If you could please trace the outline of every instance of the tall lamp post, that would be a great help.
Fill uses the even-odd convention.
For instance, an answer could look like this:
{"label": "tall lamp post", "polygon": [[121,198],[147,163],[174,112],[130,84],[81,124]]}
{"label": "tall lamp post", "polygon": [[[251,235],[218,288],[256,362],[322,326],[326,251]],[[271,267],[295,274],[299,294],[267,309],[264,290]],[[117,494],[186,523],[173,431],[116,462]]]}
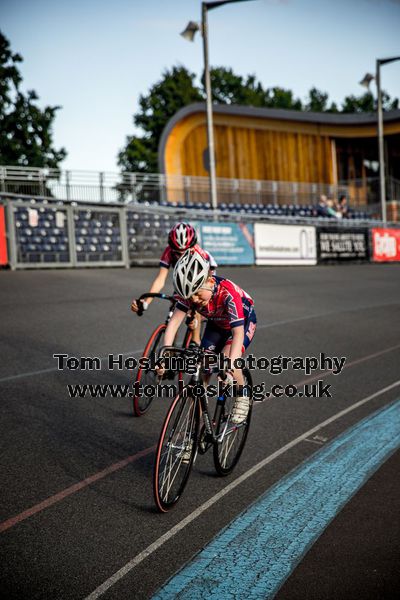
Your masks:
{"label": "tall lamp post", "polygon": [[206,98],[207,127],[208,149],[209,174],[210,180],[211,204],[214,211],[218,208],[216,178],[214,139],[213,121],[212,100],[209,64],[208,33],[207,12],[222,5],[237,2],[250,1],[248,0],[217,0],[219,1],[202,2],[202,19],[201,24],[196,22],[190,21],[185,29],[181,34],[187,41],[193,41],[197,31],[201,31],[203,39],[204,70],[205,76]]}
{"label": "tall lamp post", "polygon": [[368,88],[372,79],[375,79],[377,90],[377,109],[378,131],[379,159],[380,196],[381,206],[382,221],[386,223],[386,193],[385,170],[384,145],[383,120],[381,85],[381,78],[380,71],[381,65],[387,64],[395,61],[400,60],[400,56],[376,60],[376,72],[375,77],[369,73],[366,74],[360,84]]}

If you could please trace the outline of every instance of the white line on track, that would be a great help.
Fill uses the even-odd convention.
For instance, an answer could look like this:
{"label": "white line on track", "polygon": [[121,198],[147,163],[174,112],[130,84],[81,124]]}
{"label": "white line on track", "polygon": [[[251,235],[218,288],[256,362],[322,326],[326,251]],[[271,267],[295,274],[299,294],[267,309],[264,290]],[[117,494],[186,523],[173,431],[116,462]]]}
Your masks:
{"label": "white line on track", "polygon": [[[388,304],[363,306],[343,311],[331,311],[322,313],[318,313],[306,316],[298,317],[291,319],[271,322],[264,325],[258,325],[257,329],[263,329],[292,323],[327,316],[332,316],[340,313],[361,310],[366,310],[372,308],[379,308],[383,306],[392,306],[394,303]],[[57,367],[22,373],[15,375],[0,378],[0,383],[38,375],[48,373],[60,371]],[[142,347],[141,349],[123,353],[122,356],[131,356],[140,353],[143,349]],[[109,359],[108,356],[100,357],[101,361]]]}
{"label": "white line on track", "polygon": [[[34,376],[46,373],[62,371],[56,367],[52,367],[54,368],[50,368],[36,371],[28,372],[23,373],[11,376],[0,378],[0,383],[27,377]],[[143,346],[141,349],[123,353],[121,356],[132,356],[140,353],[143,349]],[[108,354],[107,356],[99,357],[101,361],[108,360]]]}
{"label": "white line on track", "polygon": [[265,466],[316,432],[345,415],[373,399],[378,397],[400,385],[400,379],[395,382],[379,390],[373,394],[361,400],[332,416],[296,438],[258,463],[213,496],[171,529],[160,537],[126,564],[85,598],[85,600],[94,600],[98,598],[146,558],[155,552],[165,543],[192,522],[200,515],[231,491]]}

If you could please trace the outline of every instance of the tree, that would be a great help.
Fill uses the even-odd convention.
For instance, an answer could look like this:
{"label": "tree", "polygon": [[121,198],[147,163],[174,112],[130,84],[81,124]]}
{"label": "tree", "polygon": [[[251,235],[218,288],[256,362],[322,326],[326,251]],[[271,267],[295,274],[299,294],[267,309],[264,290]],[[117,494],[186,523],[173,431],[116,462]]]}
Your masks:
{"label": "tree", "polygon": [[125,148],[118,154],[118,164],[126,171],[149,172],[158,172],[157,154],[159,141],[163,130],[169,119],[181,108],[191,103],[203,100],[203,96],[200,91],[193,83],[195,75],[188,72],[184,67],[178,66],[164,72],[161,80],[151,87],[149,93],[145,96],[140,96],[139,101],[140,110],[133,118],[134,124],[145,132],[142,136],[131,136],[127,137]]}
{"label": "tree", "polygon": [[328,93],[323,92],[314,87],[309,91],[308,101],[305,106],[305,110],[313,112],[339,112],[336,104],[332,102],[329,108],[328,105]]}
{"label": "tree", "polygon": [[9,40],[0,32],[0,165],[57,168],[66,155],[65,149],[56,150],[53,146],[52,125],[57,111],[60,107],[47,106],[42,110],[36,104],[38,97],[35,91],[29,91],[25,94],[21,92],[20,87],[22,78],[17,65],[23,61],[20,54],[11,52]]}
{"label": "tree", "polygon": [[[229,104],[259,106],[265,106],[265,91],[262,86],[256,79],[254,75],[249,75],[246,80],[241,76],[234,74],[232,70],[222,67],[218,67],[210,70],[210,74],[212,94],[212,101],[219,104]],[[203,74],[202,81],[203,90],[205,88],[205,80]]]}
{"label": "tree", "polygon": [[[195,75],[186,70],[183,65],[164,72],[161,80],[151,87],[147,96],[140,96],[138,113],[133,118],[134,124],[142,129],[143,134],[127,137],[126,146],[118,154],[118,163],[124,171],[145,172],[152,173],[158,171],[157,153],[161,134],[168,121],[180,108],[197,101],[205,101],[204,74],[199,87],[194,84]],[[243,77],[234,73],[231,68],[217,67],[210,70],[212,97],[213,102],[219,104],[249,106],[319,112],[339,113],[374,112],[376,108],[372,94],[368,92],[360,97],[349,96],[344,99],[341,109],[333,102],[329,102],[328,93],[321,91],[314,87],[310,90],[305,103],[295,97],[292,91],[280,87],[264,88],[254,74]],[[392,99],[383,91],[383,108],[387,110],[398,108],[398,99]]]}
{"label": "tree", "polygon": [[[274,108],[284,108],[294,110],[302,110],[303,108],[301,101],[293,97],[293,92],[279,87],[264,89],[261,83],[257,81],[255,75],[249,75],[245,78],[234,74],[232,70],[222,67],[218,67],[210,70],[210,74],[213,102],[220,104],[234,104],[248,106]],[[204,76],[203,74],[202,83],[204,89]]]}
{"label": "tree", "polygon": [[269,108],[278,108],[292,110],[303,110],[302,102],[298,99],[295,99],[291,90],[287,90],[283,88],[279,87],[274,87],[266,91],[267,100],[265,106]]}
{"label": "tree", "polygon": [[[345,97],[345,98],[342,104],[342,108],[341,112],[346,113],[356,113],[375,112],[377,108],[377,102],[374,98],[373,94],[369,91],[358,97],[352,95]],[[389,95],[384,91],[381,92],[382,98],[382,104],[383,110],[393,110],[398,108],[400,100],[396,99],[391,100]]]}

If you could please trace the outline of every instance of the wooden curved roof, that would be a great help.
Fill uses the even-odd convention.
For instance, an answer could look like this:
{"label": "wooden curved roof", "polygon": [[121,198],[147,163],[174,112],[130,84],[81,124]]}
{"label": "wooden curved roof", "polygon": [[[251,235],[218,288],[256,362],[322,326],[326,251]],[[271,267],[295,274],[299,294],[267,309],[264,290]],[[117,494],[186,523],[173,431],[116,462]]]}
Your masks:
{"label": "wooden curved roof", "polygon": [[[213,108],[214,126],[217,132],[216,139],[219,131],[232,131],[273,132],[292,135],[317,138],[326,141],[338,138],[372,138],[377,136],[377,113],[350,114],[332,113],[320,113],[279,109],[258,108],[246,106],[214,104]],[[182,167],[182,157],[196,145],[195,138],[197,134],[197,146],[205,147],[206,107],[205,103],[195,103],[180,109],[167,124],[160,139],[159,150],[159,168],[162,173],[195,175],[200,173],[185,173]],[[400,134],[400,110],[384,112],[384,135]],[[227,151],[232,137],[227,136],[224,143]],[[219,155],[222,152],[220,144]]]}

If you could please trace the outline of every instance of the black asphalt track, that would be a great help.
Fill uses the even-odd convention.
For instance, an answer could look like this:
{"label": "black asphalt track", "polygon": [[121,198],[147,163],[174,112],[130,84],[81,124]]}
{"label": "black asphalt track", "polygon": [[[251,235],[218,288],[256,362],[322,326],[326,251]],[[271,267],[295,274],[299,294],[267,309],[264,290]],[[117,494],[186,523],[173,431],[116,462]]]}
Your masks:
{"label": "black asphalt track", "polygon": [[[255,300],[259,327],[250,350],[257,356],[301,356],[314,355],[347,356],[347,366],[338,377],[323,373],[320,378],[332,385],[332,399],[271,399],[256,406],[247,446],[233,475],[221,479],[215,475],[211,456],[199,457],[180,503],[169,513],[161,516],[154,510],[151,482],[153,455],[151,449],[156,443],[168,402],[160,400],[143,419],[132,417],[130,399],[70,399],[67,393],[67,383],[127,383],[132,375],[127,371],[58,370],[53,353],[97,357],[121,353],[138,357],[152,328],[165,317],[166,304],[158,301],[141,319],[129,312],[130,299],[147,290],[156,270],[152,269],[113,269],[0,272],[0,385],[1,407],[0,442],[0,522],[10,526],[0,533],[0,591],[5,598],[85,598],[121,568],[248,469],[326,419],[400,379],[400,265],[361,265],[300,268],[220,268],[218,272],[242,286]],[[396,585],[393,557],[399,556],[399,494],[398,455],[387,461],[332,522],[281,589],[278,598],[391,598]],[[289,449],[190,521],[184,528],[161,544],[109,588],[103,598],[147,598],[250,503],[319,448],[318,444],[304,440]],[[332,422],[318,433],[328,442],[361,419],[400,397],[399,385]],[[255,381],[270,384],[297,383],[307,378],[303,372],[290,370],[278,376],[255,372]],[[70,488],[114,465],[115,470],[75,491]],[[131,461],[121,469],[117,464],[129,456]],[[349,523],[354,524],[352,537],[348,535]],[[369,532],[369,552],[364,551]],[[316,572],[322,588],[315,585]],[[332,561],[332,546],[337,560]]]}

